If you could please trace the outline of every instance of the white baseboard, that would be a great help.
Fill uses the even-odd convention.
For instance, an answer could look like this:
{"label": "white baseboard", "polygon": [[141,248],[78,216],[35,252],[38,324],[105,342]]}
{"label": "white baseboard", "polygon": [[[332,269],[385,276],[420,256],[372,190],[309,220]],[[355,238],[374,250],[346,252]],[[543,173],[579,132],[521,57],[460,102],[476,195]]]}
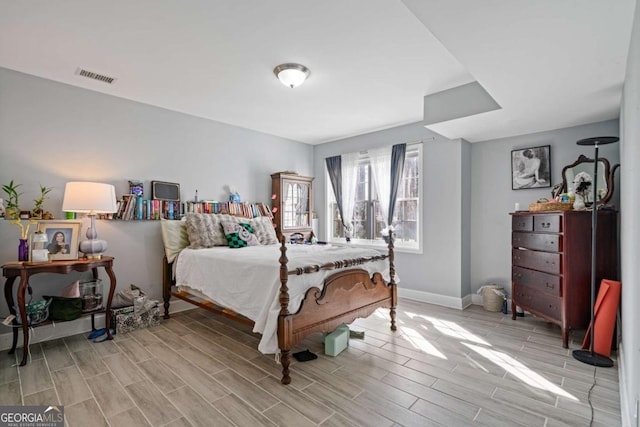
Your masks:
{"label": "white baseboard", "polygon": [[[30,328],[30,332],[29,343],[32,344],[64,337],[83,333],[87,333],[91,331],[91,317],[87,316],[73,321],[53,323],[39,327]],[[5,326],[0,323],[1,332],[7,331],[8,332],[0,334],[0,350],[7,350],[11,348],[13,335],[12,337],[11,326]],[[177,299],[171,301],[170,312],[175,313],[195,308],[195,306],[182,300]],[[95,317],[95,327],[98,329],[104,327],[104,314],[97,314]],[[22,347],[22,329],[20,325],[18,328],[18,335],[17,348]],[[162,303],[160,303],[160,315],[164,316],[164,309]]]}
{"label": "white baseboard", "polygon": [[[57,322],[39,327],[30,328],[29,333],[29,343],[32,344],[59,338],[91,331],[91,317],[83,317],[77,320],[66,322]],[[11,349],[13,335],[11,331],[12,326],[1,326],[7,333],[0,334],[0,350]],[[104,314],[95,315],[95,324],[96,328],[100,328],[104,327]],[[17,347],[22,347],[22,327],[18,325],[18,336]]]}
{"label": "white baseboard", "polygon": [[472,303],[475,305],[483,305],[483,299],[482,295],[476,293],[472,293],[474,294],[471,294]]}
{"label": "white baseboard", "polygon": [[621,416],[622,426],[627,426],[631,427],[636,425],[640,425],[638,419],[633,420],[633,413],[637,410],[634,396],[628,396],[629,387],[627,383],[631,379],[627,377],[626,368],[627,365],[625,357],[624,347],[621,342],[618,349],[618,363],[619,387],[621,410]]}
{"label": "white baseboard", "polygon": [[[170,301],[170,314],[188,310],[197,308],[197,306],[180,299],[174,299]],[[161,319],[164,314],[164,309],[162,303],[160,304],[161,312],[160,311]]]}
{"label": "white baseboard", "polygon": [[472,298],[468,295],[462,298],[452,297],[421,291],[406,289],[398,287],[398,296],[404,298],[438,305],[462,310],[470,305],[475,303]]}

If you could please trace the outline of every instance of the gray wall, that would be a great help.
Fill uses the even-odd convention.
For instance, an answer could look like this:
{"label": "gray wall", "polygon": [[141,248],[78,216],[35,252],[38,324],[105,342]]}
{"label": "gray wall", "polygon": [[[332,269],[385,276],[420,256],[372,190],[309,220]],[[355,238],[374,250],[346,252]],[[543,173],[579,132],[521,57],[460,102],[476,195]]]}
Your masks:
{"label": "gray wall", "polygon": [[[422,200],[424,204],[422,237],[423,245],[423,254],[407,253],[397,250],[396,263],[400,278],[399,291],[401,295],[454,307],[462,307],[461,290],[469,287],[461,282],[468,275],[463,273],[462,254],[468,245],[464,240],[462,222],[463,160],[466,142],[461,140],[452,141],[424,128],[420,123],[416,123],[315,146],[314,151],[314,163],[315,187],[314,198],[317,209],[324,205],[327,197],[325,190],[326,185],[324,159],[334,155],[403,142],[423,141],[423,187]],[[326,224],[320,220],[320,236],[326,238]]]}
{"label": "gray wall", "polygon": [[[197,188],[201,199],[227,200],[229,186],[235,186],[244,200],[270,202],[271,187],[270,174],[280,170],[293,170],[306,175],[313,173],[313,148],[308,145],[249,130],[186,115],[46,80],[0,68],[0,184],[6,184],[12,179],[22,184],[21,205],[23,209],[32,209],[40,184],[54,188],[44,206],[58,218],[63,218],[61,207],[65,182],[72,180],[92,180],[114,184],[118,196],[128,192],[128,179],[144,180],[146,195],[150,194],[150,180],[159,180],[181,183],[182,200],[191,200]],[[162,247],[159,221],[98,221],[98,234],[110,244],[107,254],[116,257],[114,268],[120,289],[132,283],[140,286],[156,299],[161,298],[161,271]],[[0,264],[17,260],[18,227],[7,221],[0,221]],[[39,275],[32,280],[37,296],[52,292],[58,284],[70,282],[72,277]],[[1,303],[0,316],[9,312]]]}
{"label": "gray wall", "polygon": [[622,321],[622,340],[620,354],[620,374],[622,417],[624,426],[640,426],[640,415],[638,411],[640,396],[640,314],[638,308],[640,301],[640,265],[637,260],[640,252],[640,229],[638,225],[638,212],[640,212],[640,192],[637,187],[640,180],[640,97],[640,7],[636,6],[625,81],[621,114],[621,133],[620,150],[623,161],[621,168],[621,261],[622,295],[621,301]]}
{"label": "gray wall", "polygon": [[[540,197],[551,198],[550,188],[543,188],[512,190],[511,183],[511,150],[544,145],[550,145],[551,169],[551,178],[553,185],[562,181],[561,172],[563,167],[574,162],[581,153],[592,159],[595,152],[592,147],[577,146],[576,140],[596,136],[619,136],[618,120],[612,120],[592,124],[476,143],[472,144],[471,238],[471,292],[475,293],[481,286],[494,283],[504,286],[509,294],[511,286],[511,218],[509,214],[517,202],[523,210]],[[612,166],[620,162],[619,143],[600,147],[599,157],[608,159]],[[611,202],[619,206],[620,192],[618,190]]]}
{"label": "gray wall", "polygon": [[471,208],[472,192],[472,144],[463,140],[461,146],[462,150],[461,163],[461,169],[462,177],[460,199],[461,197],[461,239],[462,243],[461,264],[461,296],[464,297],[471,294],[471,265],[472,255],[470,242],[471,240],[471,226],[472,212]]}

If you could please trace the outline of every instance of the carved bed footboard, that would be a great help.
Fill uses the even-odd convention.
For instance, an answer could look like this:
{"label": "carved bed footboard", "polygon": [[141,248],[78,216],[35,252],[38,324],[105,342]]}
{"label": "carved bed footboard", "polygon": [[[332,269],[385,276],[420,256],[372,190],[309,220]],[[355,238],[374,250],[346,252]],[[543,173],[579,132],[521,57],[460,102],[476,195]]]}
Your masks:
{"label": "carved bed footboard", "polygon": [[[397,288],[395,280],[394,252],[393,237],[389,236],[388,255],[338,261],[320,266],[310,266],[290,271],[287,268],[286,245],[282,239],[280,263],[280,304],[281,308],[278,323],[278,340],[281,353],[282,375],[281,384],[287,384],[291,381],[289,367],[291,360],[291,349],[309,334],[315,332],[329,332],[344,323],[350,323],[359,317],[366,317],[378,308],[383,307],[390,308],[391,330],[396,331],[395,323],[397,299]],[[315,287],[308,290],[297,313],[291,314],[288,309],[289,297],[287,284],[289,275],[297,275],[354,266],[388,257],[390,280],[386,285],[380,273],[374,273],[373,278],[369,278],[368,273],[362,269],[341,271],[325,279],[323,291]]]}
{"label": "carved bed footboard", "polygon": [[318,332],[330,332],[342,324],[349,324],[358,318],[367,317],[379,308],[391,308],[391,329],[396,331],[395,320],[395,310],[397,298],[396,287],[386,285],[380,273],[375,273],[372,279],[364,269],[340,271],[326,279],[322,290],[316,287],[309,289],[306,293],[299,310],[294,314],[280,315],[278,320],[278,341],[281,352],[281,361],[283,368],[283,376],[281,381],[284,385],[290,383],[288,368],[290,361],[290,351],[308,335]]}
{"label": "carved bed footboard", "polygon": [[[344,260],[318,265],[308,266],[289,271],[287,267],[288,260],[286,254],[287,249],[283,238],[280,250],[280,278],[281,282],[279,300],[281,309],[278,319],[278,345],[281,353],[282,375],[281,384],[287,384],[291,382],[289,367],[291,360],[291,350],[310,334],[318,332],[329,332],[341,325],[352,323],[355,319],[370,316],[377,308],[390,308],[391,330],[396,331],[397,287],[395,281],[394,253],[393,239],[389,239],[388,255],[384,255]],[[164,318],[169,319],[169,302],[172,295],[208,310],[240,321],[246,324],[253,324],[250,320],[232,313],[208,301],[199,300],[182,291],[172,291],[173,282],[171,267],[165,256],[163,264],[163,282]],[[288,279],[290,275],[310,274],[321,270],[338,270],[338,271],[325,279],[322,287],[313,287],[307,290],[300,306],[295,314],[288,311],[289,301]],[[339,270],[345,268],[357,266],[382,259],[388,259],[390,279],[386,284],[380,272],[375,272],[372,277],[365,269]]]}

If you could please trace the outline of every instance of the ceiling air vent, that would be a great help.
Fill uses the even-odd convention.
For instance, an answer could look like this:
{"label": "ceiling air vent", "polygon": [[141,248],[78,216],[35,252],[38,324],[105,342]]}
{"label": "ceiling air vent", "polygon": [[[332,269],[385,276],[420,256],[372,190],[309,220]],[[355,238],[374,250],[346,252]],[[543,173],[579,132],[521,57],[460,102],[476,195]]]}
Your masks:
{"label": "ceiling air vent", "polygon": [[113,84],[117,79],[113,77],[111,77],[101,74],[90,71],[84,69],[78,68],[75,74],[85,77],[89,78],[110,84]]}

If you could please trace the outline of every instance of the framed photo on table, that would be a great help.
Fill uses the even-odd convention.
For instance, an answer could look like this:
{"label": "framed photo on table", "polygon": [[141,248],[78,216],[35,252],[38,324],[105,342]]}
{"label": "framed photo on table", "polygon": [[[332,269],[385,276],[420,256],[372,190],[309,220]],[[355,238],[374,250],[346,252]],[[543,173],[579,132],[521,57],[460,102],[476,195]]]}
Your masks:
{"label": "framed photo on table", "polygon": [[81,222],[65,221],[47,221],[39,223],[39,230],[46,234],[48,243],[46,244],[46,248],[49,252],[49,259],[53,261],[58,260],[74,260],[78,259],[78,250],[79,236],[81,228]]}
{"label": "framed photo on table", "polygon": [[536,188],[551,187],[550,149],[550,145],[541,146],[515,150],[511,150],[512,190],[531,188]]}

